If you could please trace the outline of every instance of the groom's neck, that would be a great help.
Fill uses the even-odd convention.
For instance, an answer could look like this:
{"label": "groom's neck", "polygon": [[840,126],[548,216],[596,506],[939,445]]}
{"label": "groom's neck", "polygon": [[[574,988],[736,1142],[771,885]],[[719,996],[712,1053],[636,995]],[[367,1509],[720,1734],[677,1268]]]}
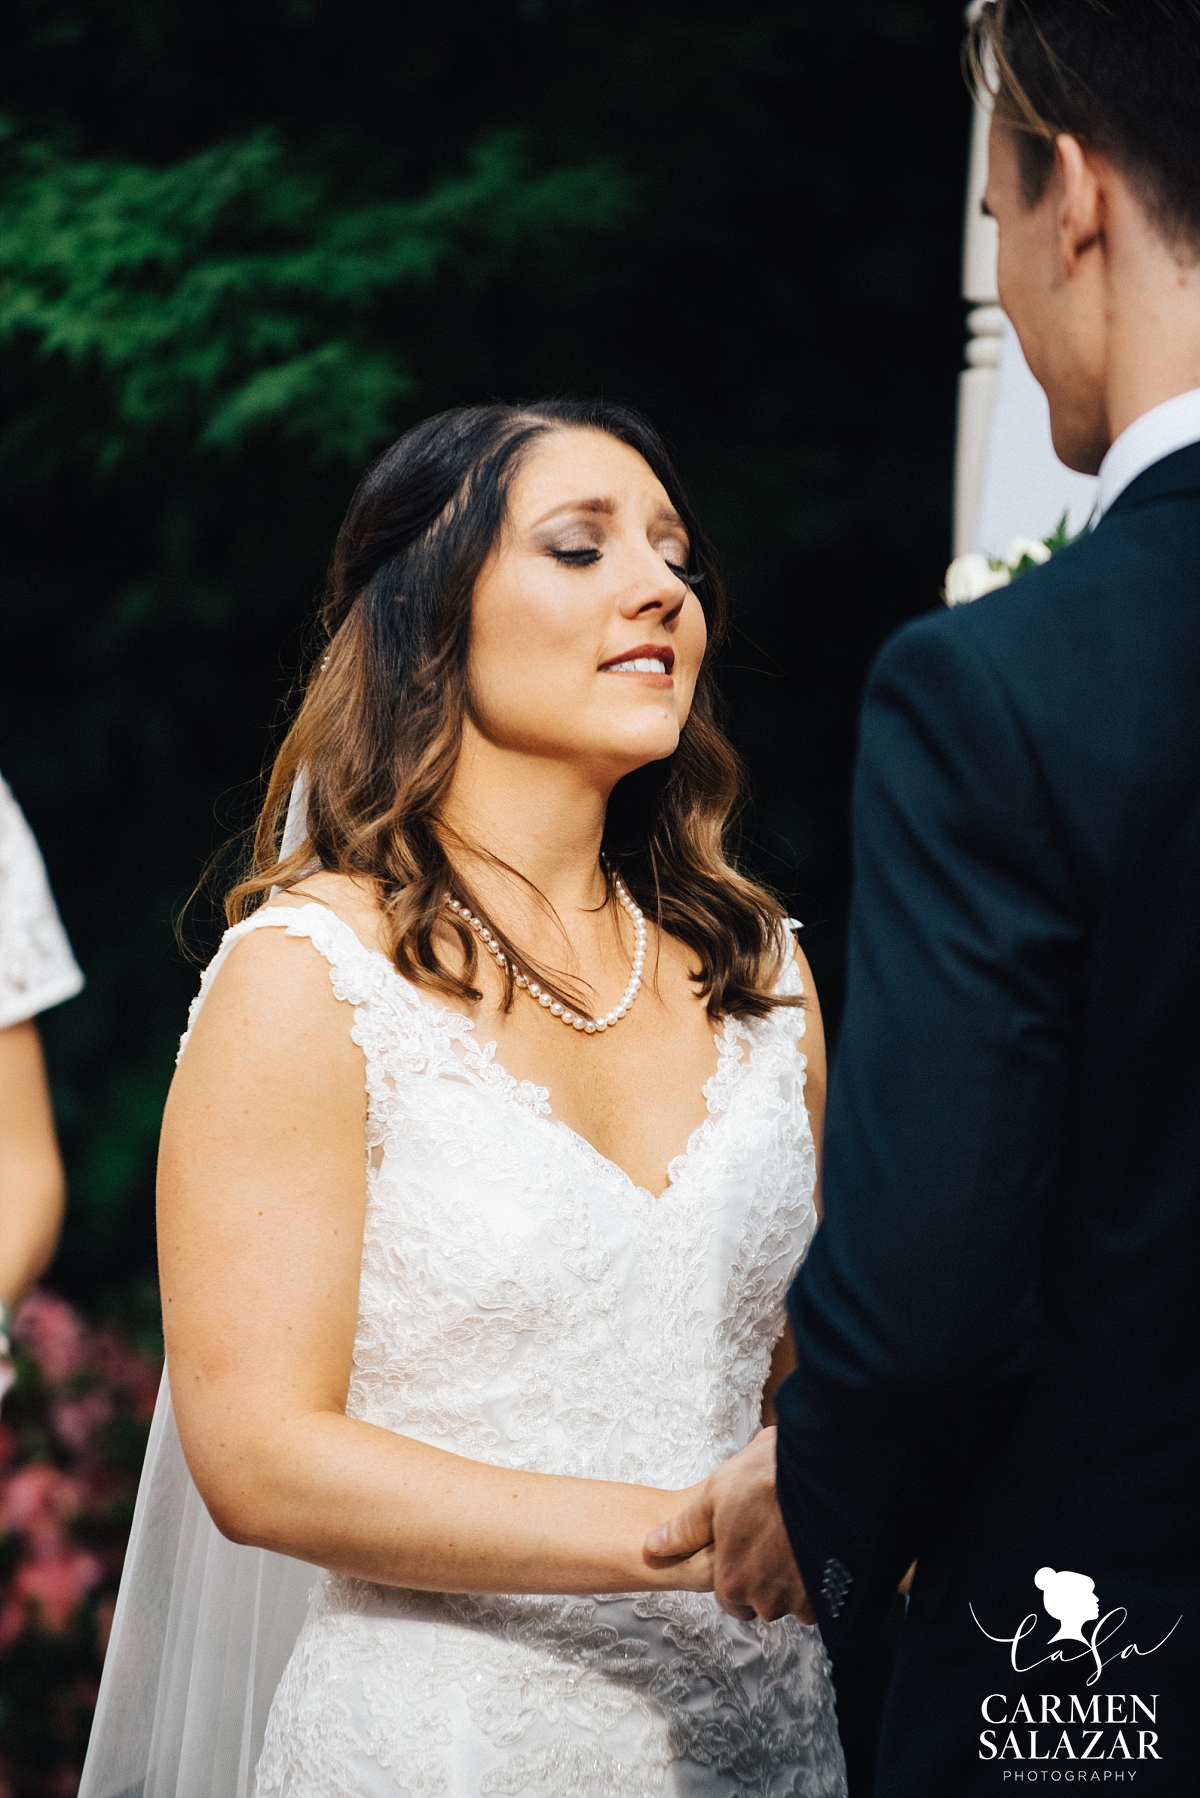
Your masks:
{"label": "groom's neck", "polygon": [[1104,371],[1105,405],[1110,443],[1138,418],[1161,403],[1200,386],[1200,244],[1168,240],[1128,188],[1120,195],[1112,195],[1106,242],[1107,306],[1107,352]]}

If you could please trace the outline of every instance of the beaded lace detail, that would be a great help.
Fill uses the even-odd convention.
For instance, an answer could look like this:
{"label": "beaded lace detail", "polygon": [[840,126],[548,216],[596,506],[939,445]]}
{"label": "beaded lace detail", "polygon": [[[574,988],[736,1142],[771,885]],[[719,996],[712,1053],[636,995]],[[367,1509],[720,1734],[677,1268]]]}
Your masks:
{"label": "beaded lace detail", "polygon": [[[264,909],[229,932],[195,1003],[241,935],[270,924],[309,939],[329,963],[334,993],[353,1008],[352,1036],[365,1053],[368,1194],[358,1320],[348,1414],[473,1458],[518,1469],[678,1488],[697,1480],[751,1439],[788,1284],[813,1234],[814,1150],[804,1103],[803,1013],[785,1009],[764,1020],[727,1020],[717,1034],[719,1065],[704,1089],[708,1112],[656,1198],[553,1115],[548,1089],[512,1079],[466,1020],[420,994],[326,907]],[[292,1659],[274,1699],[256,1784],[258,1798],[430,1798],[526,1792],[540,1798],[634,1798],[660,1793],[710,1798],[830,1798],[845,1791],[828,1668],[818,1633],[795,1623],[740,1625],[703,1595],[671,1594],[585,1598],[489,1597],[408,1592],[322,1573]],[[798,969],[790,962],[780,990],[800,992]]]}

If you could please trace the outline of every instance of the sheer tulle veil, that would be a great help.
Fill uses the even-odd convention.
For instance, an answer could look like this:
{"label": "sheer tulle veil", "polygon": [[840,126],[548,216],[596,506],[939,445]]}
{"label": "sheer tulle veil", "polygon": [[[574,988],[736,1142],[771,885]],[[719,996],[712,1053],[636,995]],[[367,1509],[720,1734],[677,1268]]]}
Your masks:
{"label": "sheer tulle veil", "polygon": [[[144,1465],[79,1798],[249,1798],[271,1702],[303,1621],[316,1570],[310,1565],[271,1552],[234,1545],[217,1532],[187,1470],[174,1418],[167,1375],[164,1370]],[[306,837],[303,776],[293,789],[282,849],[287,855]]]}

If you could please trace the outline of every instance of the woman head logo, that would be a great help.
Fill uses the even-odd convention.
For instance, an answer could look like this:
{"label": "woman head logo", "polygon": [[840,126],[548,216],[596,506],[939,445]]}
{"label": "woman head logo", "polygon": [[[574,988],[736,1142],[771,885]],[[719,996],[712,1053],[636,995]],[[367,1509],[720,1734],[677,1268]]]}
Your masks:
{"label": "woman head logo", "polygon": [[1048,1615],[1058,1621],[1060,1628],[1051,1641],[1076,1640],[1090,1646],[1082,1632],[1083,1623],[1098,1619],[1099,1607],[1093,1580],[1087,1576],[1066,1570],[1056,1571],[1049,1567],[1043,1567],[1034,1575],[1034,1583],[1043,1593],[1043,1604]]}

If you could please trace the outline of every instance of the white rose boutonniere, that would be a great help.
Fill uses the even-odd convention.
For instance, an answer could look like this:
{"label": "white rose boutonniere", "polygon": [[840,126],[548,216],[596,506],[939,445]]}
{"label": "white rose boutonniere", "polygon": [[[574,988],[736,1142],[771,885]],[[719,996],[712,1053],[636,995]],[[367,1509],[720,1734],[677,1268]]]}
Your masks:
{"label": "white rose boutonniere", "polygon": [[1006,566],[980,552],[969,552],[955,557],[946,572],[943,596],[947,605],[954,606],[971,602],[986,593],[1008,584],[1011,579],[1011,572]]}
{"label": "white rose boutonniere", "polygon": [[946,572],[943,596],[946,605],[955,606],[973,601],[986,593],[1008,585],[1015,578],[1031,568],[1045,563],[1058,551],[1073,542],[1090,527],[1090,519],[1081,532],[1070,535],[1067,531],[1067,516],[1065,512],[1054,531],[1044,539],[1038,540],[1023,536],[1013,537],[1005,557],[1001,558],[974,551],[955,557]]}

